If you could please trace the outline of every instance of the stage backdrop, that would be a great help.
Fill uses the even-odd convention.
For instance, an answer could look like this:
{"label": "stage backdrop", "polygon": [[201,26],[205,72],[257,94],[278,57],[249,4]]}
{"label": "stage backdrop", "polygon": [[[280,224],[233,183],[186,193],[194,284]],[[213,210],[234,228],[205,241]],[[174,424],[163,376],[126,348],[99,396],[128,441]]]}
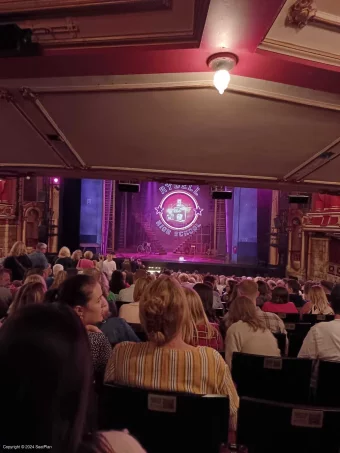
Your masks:
{"label": "stage backdrop", "polygon": [[[117,239],[122,238],[122,229],[125,229],[126,239],[125,248],[133,251],[142,241],[151,242],[153,253],[183,252],[185,254],[193,251],[191,246],[195,245],[197,253],[204,253],[212,247],[211,241],[213,220],[213,212],[209,186],[162,184],[151,182],[141,184],[140,194],[117,194],[116,228],[119,232]],[[120,243],[119,248],[125,245]],[[127,211],[125,216],[123,210]]]}

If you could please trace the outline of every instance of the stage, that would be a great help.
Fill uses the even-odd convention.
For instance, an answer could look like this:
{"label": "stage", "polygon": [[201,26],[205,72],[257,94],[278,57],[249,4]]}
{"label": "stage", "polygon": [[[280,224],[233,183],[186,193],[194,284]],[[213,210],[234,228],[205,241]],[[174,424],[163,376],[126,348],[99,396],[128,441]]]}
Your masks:
{"label": "stage", "polygon": [[220,257],[204,255],[181,255],[170,253],[163,255],[156,254],[124,253],[117,253],[116,256],[117,267],[120,268],[124,259],[141,259],[147,270],[156,270],[170,269],[174,271],[191,272],[197,271],[204,274],[209,273],[216,275],[237,276],[237,277],[246,276],[254,277],[258,275],[273,277],[284,277],[284,270],[277,266],[265,266],[257,264],[240,264],[226,263],[224,257]]}

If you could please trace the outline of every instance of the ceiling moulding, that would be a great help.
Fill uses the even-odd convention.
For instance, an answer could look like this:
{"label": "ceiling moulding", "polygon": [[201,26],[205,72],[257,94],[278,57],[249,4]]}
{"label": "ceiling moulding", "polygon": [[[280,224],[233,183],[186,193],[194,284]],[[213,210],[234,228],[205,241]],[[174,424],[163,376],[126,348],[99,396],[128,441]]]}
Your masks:
{"label": "ceiling moulding", "polygon": [[47,16],[52,16],[68,14],[92,14],[97,11],[109,11],[116,14],[127,13],[136,13],[150,10],[155,11],[167,9],[171,9],[172,5],[172,0],[0,0],[0,16],[10,17],[11,20],[22,19],[32,19]]}
{"label": "ceiling moulding", "polygon": [[340,32],[340,17],[335,15],[323,12],[318,10],[316,3],[312,0],[297,0],[290,8],[287,15],[286,20],[286,25],[301,29],[302,28],[308,25],[311,25],[323,28],[328,28],[333,31],[337,31]]}

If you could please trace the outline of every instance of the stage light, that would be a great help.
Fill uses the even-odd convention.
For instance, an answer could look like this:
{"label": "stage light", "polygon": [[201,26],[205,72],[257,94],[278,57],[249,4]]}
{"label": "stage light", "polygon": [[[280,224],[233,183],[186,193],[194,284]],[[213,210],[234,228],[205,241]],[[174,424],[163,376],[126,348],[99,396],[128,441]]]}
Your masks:
{"label": "stage light", "polygon": [[231,53],[225,52],[227,53],[218,53],[213,55],[208,59],[207,63],[210,69],[215,70],[214,80],[214,84],[219,93],[223,94],[228,87],[230,82],[230,75],[229,71],[233,69],[236,64],[237,64],[238,60],[237,56]]}
{"label": "stage light", "polygon": [[59,184],[60,182],[60,178],[58,177],[53,177],[52,181],[54,185],[55,184]]}
{"label": "stage light", "polygon": [[185,260],[186,259],[182,256],[179,257],[179,262],[184,262]]}

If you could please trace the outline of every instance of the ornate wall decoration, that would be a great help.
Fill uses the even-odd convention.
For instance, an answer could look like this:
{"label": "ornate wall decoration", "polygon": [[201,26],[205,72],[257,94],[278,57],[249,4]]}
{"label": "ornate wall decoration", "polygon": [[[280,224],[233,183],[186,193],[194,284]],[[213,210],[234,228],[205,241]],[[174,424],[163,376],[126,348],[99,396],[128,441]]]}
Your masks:
{"label": "ornate wall decoration", "polygon": [[315,17],[317,10],[313,5],[313,0],[297,0],[290,8],[286,20],[286,24],[300,28],[302,28],[307,25],[309,21],[310,21]]}

